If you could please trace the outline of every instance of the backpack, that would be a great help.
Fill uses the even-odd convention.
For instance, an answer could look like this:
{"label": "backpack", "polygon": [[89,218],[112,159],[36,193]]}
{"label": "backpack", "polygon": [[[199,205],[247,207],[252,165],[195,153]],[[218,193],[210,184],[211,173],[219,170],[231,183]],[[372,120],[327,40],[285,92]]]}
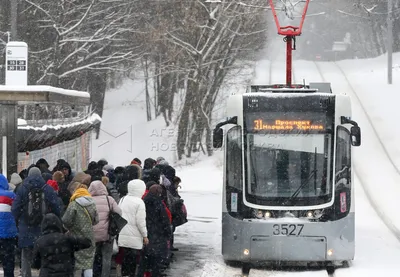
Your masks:
{"label": "backpack", "polygon": [[47,206],[45,200],[44,188],[46,187],[46,184],[40,188],[33,188],[29,189],[28,196],[28,201],[26,211],[26,221],[29,227],[30,226],[39,226],[41,223],[45,214],[47,213]]}

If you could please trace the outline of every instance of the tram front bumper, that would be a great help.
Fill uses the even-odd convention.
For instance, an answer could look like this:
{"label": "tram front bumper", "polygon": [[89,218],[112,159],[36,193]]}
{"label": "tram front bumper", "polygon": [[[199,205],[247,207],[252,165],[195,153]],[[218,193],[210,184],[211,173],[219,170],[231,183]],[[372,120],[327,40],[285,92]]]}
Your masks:
{"label": "tram front bumper", "polygon": [[314,262],[354,260],[355,245],[354,241],[355,237],[354,230],[354,213],[351,213],[346,217],[337,221],[327,222],[300,222],[301,230],[290,226],[298,224],[292,221],[286,222],[283,220],[270,220],[255,222],[251,222],[236,219],[225,213],[222,220],[222,253],[225,260],[249,262],[285,261],[290,262]]}
{"label": "tram front bumper", "polygon": [[253,236],[250,240],[250,247],[249,252],[250,260],[255,261],[322,261],[326,260],[327,247],[326,238],[324,237],[301,237],[279,236],[268,237],[260,236]]}

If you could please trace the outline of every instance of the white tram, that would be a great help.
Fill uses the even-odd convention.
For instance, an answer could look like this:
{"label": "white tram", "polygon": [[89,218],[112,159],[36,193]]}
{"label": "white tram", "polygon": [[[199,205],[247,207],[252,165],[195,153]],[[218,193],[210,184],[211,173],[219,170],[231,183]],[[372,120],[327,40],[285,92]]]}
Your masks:
{"label": "white tram", "polygon": [[[351,102],[349,96],[333,94],[329,83],[312,83],[308,86],[296,86],[289,88],[282,86],[251,86],[249,91],[244,94],[233,95],[228,99],[227,112],[228,120],[217,125],[213,134],[213,143],[215,148],[224,147],[224,182],[222,212],[222,253],[225,261],[237,261],[250,264],[256,262],[318,262],[329,263],[353,260],[355,253],[355,224],[354,189],[352,167],[352,146],[359,146],[361,142],[361,132],[356,122],[351,119]],[[221,127],[227,125],[225,133]]]}

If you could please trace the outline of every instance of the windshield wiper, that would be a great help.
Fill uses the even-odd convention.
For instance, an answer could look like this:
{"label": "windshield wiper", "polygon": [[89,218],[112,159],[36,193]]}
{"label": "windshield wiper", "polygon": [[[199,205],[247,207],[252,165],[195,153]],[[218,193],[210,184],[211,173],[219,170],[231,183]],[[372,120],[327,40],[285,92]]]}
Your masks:
{"label": "windshield wiper", "polygon": [[250,158],[250,167],[252,172],[253,178],[253,182],[251,182],[251,190],[253,190],[253,184],[254,182],[255,186],[258,186],[257,173],[255,170],[254,161],[254,155],[251,155]]}
{"label": "windshield wiper", "polygon": [[291,196],[286,202],[285,200],[285,204],[289,203],[298,196],[300,192],[305,186],[309,184],[313,176],[314,178],[314,186],[316,190],[317,182],[317,148],[315,148],[314,161],[314,168],[310,173],[307,178],[307,180],[303,182]]}

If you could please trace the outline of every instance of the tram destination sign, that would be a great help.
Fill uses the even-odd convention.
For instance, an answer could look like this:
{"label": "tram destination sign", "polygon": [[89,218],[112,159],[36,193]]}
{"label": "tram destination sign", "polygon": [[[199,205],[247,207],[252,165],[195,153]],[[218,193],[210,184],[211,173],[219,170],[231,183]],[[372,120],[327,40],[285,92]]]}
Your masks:
{"label": "tram destination sign", "polygon": [[253,113],[245,115],[247,116],[246,124],[246,128],[248,132],[270,132],[274,133],[278,132],[291,133],[303,133],[301,132],[310,133],[318,133],[326,131],[326,124],[325,115],[318,114],[319,116],[314,114],[288,113]]}

